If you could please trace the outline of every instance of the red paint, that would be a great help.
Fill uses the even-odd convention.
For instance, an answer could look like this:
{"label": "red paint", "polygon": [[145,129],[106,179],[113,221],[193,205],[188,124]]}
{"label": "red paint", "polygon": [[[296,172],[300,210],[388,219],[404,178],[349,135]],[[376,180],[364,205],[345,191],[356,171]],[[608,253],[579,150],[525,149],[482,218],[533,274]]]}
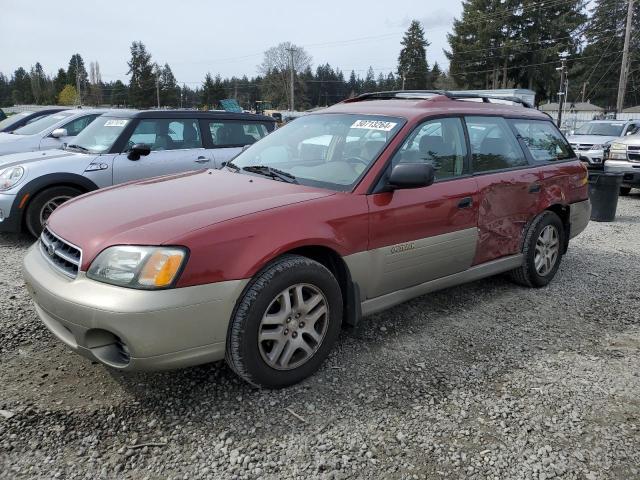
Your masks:
{"label": "red paint", "polygon": [[[567,205],[587,198],[586,173],[578,161],[450,180],[424,188],[369,195],[370,191],[396,149],[416,125],[429,117],[448,115],[513,115],[546,120],[546,116],[532,109],[458,101],[438,98],[429,101],[401,100],[342,103],[324,112],[376,114],[404,117],[408,122],[352,192],[340,193],[223,171],[204,171],[153,179],[100,190],[69,201],[52,215],[49,225],[55,233],[83,249],[83,270],[87,269],[98,253],[111,245],[182,245],[189,248],[190,258],[178,283],[180,287],[251,277],[271,259],[301,246],[323,246],[344,255],[478,226],[480,232],[475,264],[519,252],[524,226],[536,215],[553,204]],[[473,197],[471,208],[459,208],[459,202],[466,197]],[[541,185],[540,193],[529,193],[528,187],[536,182]]]}

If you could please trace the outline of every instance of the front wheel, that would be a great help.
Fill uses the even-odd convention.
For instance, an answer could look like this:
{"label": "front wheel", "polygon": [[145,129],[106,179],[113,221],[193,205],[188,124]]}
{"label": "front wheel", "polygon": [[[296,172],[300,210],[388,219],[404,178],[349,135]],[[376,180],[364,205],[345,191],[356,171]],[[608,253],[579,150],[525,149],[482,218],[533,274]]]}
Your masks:
{"label": "front wheel", "polygon": [[546,211],[533,221],[527,232],[523,247],[524,262],[522,266],[510,272],[512,278],[515,282],[525,286],[537,288],[545,286],[553,279],[561,263],[564,240],[564,227],[558,215],[550,211]]}
{"label": "front wheel", "polygon": [[294,255],[286,255],[274,262],[258,273],[247,288],[239,302],[228,330],[226,352],[226,362],[242,378],[257,387],[278,388],[294,384],[314,373],[328,355],[339,333],[342,317],[342,297],[339,285],[332,273],[321,264],[305,257]]}
{"label": "front wheel", "polygon": [[27,208],[25,215],[25,221],[28,231],[35,237],[39,237],[46,222],[55,209],[65,202],[83,193],[76,188],[64,186],[58,186],[49,188],[39,193],[32,199]]}

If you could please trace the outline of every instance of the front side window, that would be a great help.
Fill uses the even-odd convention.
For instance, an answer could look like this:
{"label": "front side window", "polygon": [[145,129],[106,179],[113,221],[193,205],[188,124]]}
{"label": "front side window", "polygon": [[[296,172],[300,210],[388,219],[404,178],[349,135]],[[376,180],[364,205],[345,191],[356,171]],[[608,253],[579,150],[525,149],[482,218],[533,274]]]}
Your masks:
{"label": "front side window", "polygon": [[464,162],[466,155],[466,145],[461,118],[442,118],[426,122],[412,132],[392,160],[393,167],[399,163],[428,163],[434,167],[436,180],[460,176],[464,173]]}
{"label": "front side window", "polygon": [[402,118],[380,116],[348,114],[314,114],[299,118],[276,131],[238,155],[233,161],[229,168],[237,167],[240,172],[256,171],[256,167],[268,167],[283,172],[300,184],[342,191],[351,190],[397,133],[405,122]]}
{"label": "front side window", "polygon": [[32,135],[40,133],[57,124],[74,113],[71,112],[62,112],[51,115],[45,116],[14,131],[13,134],[20,135]]}
{"label": "front side window", "polygon": [[125,118],[109,117],[101,116],[86,127],[71,143],[67,148],[79,150],[83,152],[97,154],[108,153],[113,145],[130,121],[130,119]]}
{"label": "front side window", "polygon": [[245,122],[234,120],[218,120],[208,122],[209,129],[214,146],[219,147],[234,147],[250,145],[264,137],[269,133],[265,124],[254,122]]}
{"label": "front side window", "polygon": [[89,115],[73,120],[60,128],[66,128],[68,136],[77,136],[81,132],[99,116],[99,113],[94,115]]}
{"label": "front side window", "polygon": [[471,146],[472,166],[474,173],[509,169],[528,165],[522,149],[506,121],[500,117],[480,117],[474,116],[465,118]]}
{"label": "front side window", "polygon": [[136,144],[144,144],[149,145],[152,151],[158,151],[184,149],[198,148],[202,148],[202,143],[199,125],[197,119],[144,119],[139,122],[129,140],[126,148],[129,149]]}
{"label": "front side window", "polygon": [[528,149],[533,159],[537,162],[545,162],[561,160],[572,158],[572,153],[570,147],[555,126],[550,121],[534,120],[518,120],[510,120],[517,133],[524,142]]}

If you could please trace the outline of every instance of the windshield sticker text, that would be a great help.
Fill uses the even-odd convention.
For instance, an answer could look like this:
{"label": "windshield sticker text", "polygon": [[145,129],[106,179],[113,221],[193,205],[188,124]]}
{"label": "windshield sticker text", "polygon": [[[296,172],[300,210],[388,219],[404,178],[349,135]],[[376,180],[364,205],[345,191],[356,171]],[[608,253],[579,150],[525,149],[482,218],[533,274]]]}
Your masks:
{"label": "windshield sticker text", "polygon": [[105,122],[104,126],[107,127],[123,127],[127,124],[128,120],[109,120]]}
{"label": "windshield sticker text", "polygon": [[358,120],[350,127],[353,129],[365,129],[383,131],[388,132],[392,130],[398,123],[392,122],[372,120]]}

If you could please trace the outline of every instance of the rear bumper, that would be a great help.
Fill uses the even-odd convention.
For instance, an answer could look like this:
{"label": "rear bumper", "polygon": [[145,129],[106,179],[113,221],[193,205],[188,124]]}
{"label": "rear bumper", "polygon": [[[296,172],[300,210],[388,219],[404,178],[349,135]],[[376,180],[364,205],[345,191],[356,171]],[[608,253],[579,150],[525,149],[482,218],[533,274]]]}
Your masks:
{"label": "rear bumper", "polygon": [[607,160],[605,164],[605,171],[608,173],[619,173],[623,175],[623,179],[622,182],[623,186],[634,187],[640,187],[640,162],[631,162],[623,160]]}
{"label": "rear bumper", "polygon": [[248,281],[239,280],[192,287],[159,291],[143,291],[117,287],[90,280],[82,273],[75,279],[70,279],[54,271],[42,256],[36,244],[28,252],[24,260],[23,272],[27,287],[34,301],[39,317],[51,332],[74,351],[88,358],[121,370],[153,370],[177,368],[220,360],[224,358],[227,329],[236,301]]}
{"label": "rear bumper", "polygon": [[590,220],[591,212],[591,205],[590,200],[587,200],[570,204],[570,234],[569,238],[573,238],[575,237],[585,230]]}

